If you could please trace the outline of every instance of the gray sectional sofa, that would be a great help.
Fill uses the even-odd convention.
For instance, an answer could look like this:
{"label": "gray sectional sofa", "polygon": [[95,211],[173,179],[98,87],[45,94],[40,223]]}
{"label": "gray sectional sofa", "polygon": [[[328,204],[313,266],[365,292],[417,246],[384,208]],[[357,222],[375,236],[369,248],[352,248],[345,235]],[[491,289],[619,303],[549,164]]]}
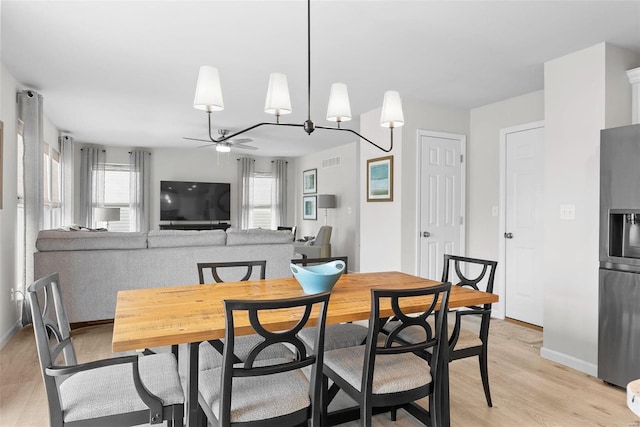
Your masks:
{"label": "gray sectional sofa", "polygon": [[64,304],[71,323],[110,319],[114,317],[117,291],[122,290],[169,286],[199,283],[196,263],[250,260],[267,260],[266,278],[291,277],[290,261],[294,256],[293,236],[290,231],[254,230],[239,230],[229,229],[208,231],[154,230],[144,233],[129,233],[45,230],[40,232],[36,244],[37,251],[34,255],[34,277],[39,278],[53,272],[59,272]]}

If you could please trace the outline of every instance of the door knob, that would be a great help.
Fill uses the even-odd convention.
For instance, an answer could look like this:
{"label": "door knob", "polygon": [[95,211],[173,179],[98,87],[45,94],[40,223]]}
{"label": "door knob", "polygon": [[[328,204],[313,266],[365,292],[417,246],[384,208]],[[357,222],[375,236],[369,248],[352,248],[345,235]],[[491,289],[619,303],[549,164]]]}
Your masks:
{"label": "door knob", "polygon": [[425,231],[422,234],[422,236],[426,238],[430,237],[431,234],[429,233],[431,232]]}
{"label": "door knob", "polygon": [[513,233],[507,232],[504,233],[504,238],[509,239],[513,239]]}

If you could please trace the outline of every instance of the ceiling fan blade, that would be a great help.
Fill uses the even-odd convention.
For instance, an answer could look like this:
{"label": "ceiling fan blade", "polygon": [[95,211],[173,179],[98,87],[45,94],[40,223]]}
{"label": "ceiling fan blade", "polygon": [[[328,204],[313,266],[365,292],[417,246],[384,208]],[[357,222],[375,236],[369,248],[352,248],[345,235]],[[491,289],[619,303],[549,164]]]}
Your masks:
{"label": "ceiling fan blade", "polygon": [[234,148],[246,149],[251,150],[257,150],[258,148],[258,147],[243,145],[245,144],[239,144],[237,145],[235,144],[230,145]]}
{"label": "ceiling fan blade", "polygon": [[196,147],[198,148],[200,148],[213,147],[217,145],[218,144],[212,143],[208,144],[207,144],[200,146]]}
{"label": "ceiling fan blade", "polygon": [[187,137],[182,137],[183,139],[190,140],[205,142],[209,142],[211,144],[215,144],[211,141],[206,139],[193,138]]}
{"label": "ceiling fan blade", "polygon": [[239,138],[235,139],[235,138],[228,141],[232,143],[233,144],[241,144],[253,141],[253,139],[251,138]]}

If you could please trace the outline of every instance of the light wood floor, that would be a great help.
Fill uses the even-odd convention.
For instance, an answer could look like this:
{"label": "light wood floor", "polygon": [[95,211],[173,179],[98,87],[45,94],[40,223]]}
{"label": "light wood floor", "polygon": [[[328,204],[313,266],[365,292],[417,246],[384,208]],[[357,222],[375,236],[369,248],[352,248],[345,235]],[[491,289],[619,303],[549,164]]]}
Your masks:
{"label": "light wood floor", "polygon": [[[450,365],[452,426],[611,426],[640,427],[640,421],[626,406],[626,395],[623,389],[606,385],[598,379],[541,358],[539,353],[542,342],[542,332],[507,322],[492,320],[490,340],[490,362],[489,371],[494,408],[487,408],[480,380],[477,359],[455,361]],[[0,427],[47,426],[47,403],[38,366],[37,356],[31,328],[24,328],[0,352]],[[82,328],[74,331],[75,344],[80,362],[110,356],[112,324]],[[386,414],[376,415],[374,425],[405,427],[419,425],[414,418],[400,410],[397,423],[391,422]],[[347,426],[358,426],[357,422]]]}

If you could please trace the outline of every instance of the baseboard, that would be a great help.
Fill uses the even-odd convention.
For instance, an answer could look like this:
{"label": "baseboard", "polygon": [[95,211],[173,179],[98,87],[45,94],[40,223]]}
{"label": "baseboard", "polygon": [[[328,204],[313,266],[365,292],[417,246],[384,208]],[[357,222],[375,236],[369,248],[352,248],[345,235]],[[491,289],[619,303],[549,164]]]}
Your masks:
{"label": "baseboard", "polygon": [[1,337],[0,338],[0,349],[4,348],[4,347],[15,334],[19,331],[21,327],[21,322],[19,318],[14,325]]}
{"label": "baseboard", "polygon": [[572,356],[542,347],[540,351],[541,357],[561,364],[585,373],[594,377],[597,377],[597,365],[574,357]]}

